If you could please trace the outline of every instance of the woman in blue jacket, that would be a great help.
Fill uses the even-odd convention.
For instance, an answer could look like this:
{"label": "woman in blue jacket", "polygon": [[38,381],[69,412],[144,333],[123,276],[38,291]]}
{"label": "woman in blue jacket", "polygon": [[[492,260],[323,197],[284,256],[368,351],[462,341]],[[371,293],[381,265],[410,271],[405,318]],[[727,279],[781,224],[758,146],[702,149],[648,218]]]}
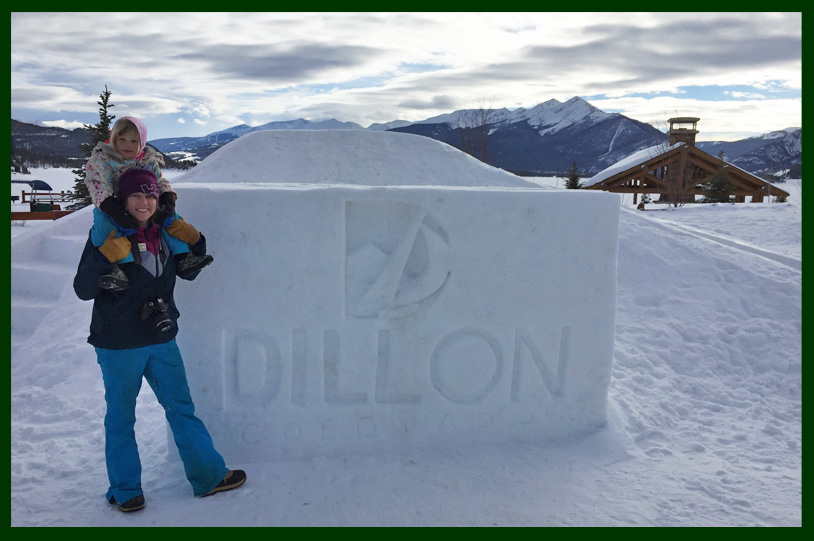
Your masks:
{"label": "woman in blue jacket", "polygon": [[[140,224],[136,233],[128,237],[115,237],[114,233],[98,248],[88,239],[74,281],[74,289],[80,299],[94,301],[88,342],[94,346],[102,373],[107,407],[105,418],[105,455],[110,486],[106,498],[124,512],[142,509],[145,504],[141,483],[141,466],[134,432],[136,399],[143,378],[147,380],[164,409],[188,478],[196,496],[206,496],[242,485],[247,480],[244,471],[227,469],[202,421],[195,416],[182,358],[176,342],[178,311],[172,296],[177,275],[175,262],[168,248],[166,232],[151,220],[157,209],[158,181],[152,171],[133,169],[124,173],[119,181],[118,194],[128,213]],[[134,255],[134,262],[119,265],[129,280],[129,288],[119,291],[100,289],[98,278],[110,272],[114,263],[129,254]],[[190,248],[198,256],[206,256],[206,241],[202,234],[200,240]],[[181,277],[188,280],[196,279],[198,271]]]}

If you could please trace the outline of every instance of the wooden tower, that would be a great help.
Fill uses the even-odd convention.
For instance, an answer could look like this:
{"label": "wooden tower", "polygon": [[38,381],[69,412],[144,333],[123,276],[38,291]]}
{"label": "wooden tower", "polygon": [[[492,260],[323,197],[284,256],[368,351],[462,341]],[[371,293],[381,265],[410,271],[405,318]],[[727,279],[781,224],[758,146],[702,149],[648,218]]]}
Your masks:
{"label": "wooden tower", "polygon": [[668,144],[671,146],[679,142],[682,142],[690,146],[695,146],[695,137],[698,132],[697,127],[697,122],[701,119],[696,117],[676,117],[668,120],[670,127],[667,133],[668,137]]}

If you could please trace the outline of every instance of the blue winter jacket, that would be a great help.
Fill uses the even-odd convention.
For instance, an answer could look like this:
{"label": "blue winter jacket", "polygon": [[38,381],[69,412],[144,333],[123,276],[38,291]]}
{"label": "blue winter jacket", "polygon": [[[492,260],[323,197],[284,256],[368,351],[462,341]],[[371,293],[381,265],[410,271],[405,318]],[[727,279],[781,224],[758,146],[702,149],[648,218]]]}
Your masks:
{"label": "blue winter jacket", "polygon": [[[172,256],[166,258],[163,273],[156,278],[138,262],[118,264],[129,280],[129,286],[121,291],[104,290],[98,287],[98,278],[112,271],[113,266],[88,238],[74,280],[74,290],[80,299],[94,301],[88,342],[96,347],[118,350],[138,348],[171,341],[177,334],[177,321],[180,315],[173,297],[176,278],[176,266]],[[169,305],[168,313],[175,324],[175,329],[165,333],[157,333],[149,319],[144,321],[141,316],[143,305],[159,297]],[[206,240],[201,234],[201,241],[190,249],[197,255],[206,255]],[[194,281],[199,271],[185,279]],[[133,245],[133,254],[139,249]],[[130,242],[135,242],[133,235]]]}

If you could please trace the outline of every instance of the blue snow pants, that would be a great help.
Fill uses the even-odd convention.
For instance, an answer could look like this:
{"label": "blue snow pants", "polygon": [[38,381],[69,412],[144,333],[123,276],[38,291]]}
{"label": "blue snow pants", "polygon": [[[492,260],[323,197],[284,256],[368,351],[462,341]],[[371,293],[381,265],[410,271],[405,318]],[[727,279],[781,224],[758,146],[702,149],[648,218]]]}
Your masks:
{"label": "blue snow pants", "polygon": [[[94,206],[93,213],[93,222],[91,230],[91,241],[95,247],[101,247],[107,239],[111,231],[115,231],[117,238],[125,234],[106,213]],[[187,243],[169,235],[165,235],[170,251],[174,255],[190,252],[190,248]],[[132,254],[129,254],[125,257],[115,263],[125,263],[134,261]],[[177,212],[175,218],[179,218]]]}
{"label": "blue snow pants", "polygon": [[182,358],[174,338],[170,342],[136,349],[116,350],[96,348],[97,359],[102,371],[107,409],[104,421],[105,433],[105,456],[110,486],[105,499],[114,498],[119,504],[143,493],[141,485],[141,465],[134,431],[136,402],[142,383],[142,378],[146,379],[163,407],[187,476],[196,496],[201,496],[212,490],[229,473],[224,460],[215,449],[210,435],[201,420],[195,416]]}

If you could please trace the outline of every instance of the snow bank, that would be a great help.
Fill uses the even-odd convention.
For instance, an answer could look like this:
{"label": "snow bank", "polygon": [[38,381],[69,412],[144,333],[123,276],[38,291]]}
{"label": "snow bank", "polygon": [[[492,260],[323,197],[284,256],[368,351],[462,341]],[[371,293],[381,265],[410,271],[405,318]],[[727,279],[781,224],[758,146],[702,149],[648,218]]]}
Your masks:
{"label": "snow bank", "polygon": [[[224,456],[246,463],[276,457],[521,440],[546,442],[590,431],[604,424],[613,351],[619,197],[601,192],[573,193],[517,186],[526,181],[486,166],[431,140],[384,133],[275,131],[254,133],[229,144],[175,183],[185,217],[204,232],[215,261],[194,283],[176,288],[181,317],[179,339],[196,405]],[[287,161],[291,146],[312,150]],[[386,186],[390,164],[404,162],[391,170],[398,186]]]}
{"label": "snow bank", "polygon": [[221,148],[181,178],[179,182],[227,183],[240,182],[316,184],[346,184],[370,186],[398,186],[411,185],[434,186],[502,186],[528,187],[532,184],[508,172],[489,166],[450,146],[423,136],[392,132],[371,132],[363,130],[299,130],[295,131],[276,130],[250,133]]}

